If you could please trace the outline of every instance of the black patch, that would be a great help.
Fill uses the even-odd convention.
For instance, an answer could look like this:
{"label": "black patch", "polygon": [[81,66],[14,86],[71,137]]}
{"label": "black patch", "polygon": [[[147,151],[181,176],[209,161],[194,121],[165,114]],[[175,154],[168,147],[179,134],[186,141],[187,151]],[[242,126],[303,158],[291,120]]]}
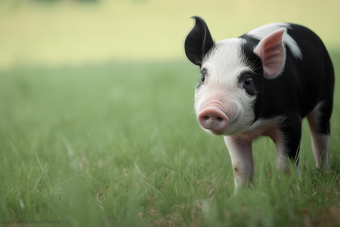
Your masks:
{"label": "black patch", "polygon": [[320,118],[324,123],[328,122],[332,112],[334,81],[334,71],[332,63],[328,53],[322,41],[317,35],[307,28],[296,24],[291,24],[292,29],[288,29],[288,34],[296,41],[300,48],[303,55],[303,60],[294,59],[289,51],[286,56],[292,59],[286,67],[290,69],[294,68],[296,72],[295,84],[297,85],[297,102],[300,112],[302,118],[308,115],[320,101],[324,102],[322,108],[320,109],[321,113]]}
{"label": "black patch", "polygon": [[251,73],[253,80],[255,89],[256,97],[255,102],[253,107],[255,116],[254,123],[257,119],[258,120],[261,107],[262,93],[263,79],[264,81],[262,63],[261,59],[253,52],[253,51],[256,46],[259,42],[260,40],[257,39],[252,36],[246,34],[239,37],[246,41],[242,46],[242,53],[243,53],[247,63],[251,67],[253,71]]}
{"label": "black patch", "polygon": [[214,42],[210,34],[210,32],[206,24],[203,19],[199,18],[201,17],[194,16],[195,21],[196,21],[195,25],[186,38],[184,46],[185,46],[185,52],[187,57],[192,63],[201,67],[203,59],[210,49],[212,49],[214,45]]}
{"label": "black patch", "polygon": [[287,156],[290,160],[296,164],[298,164],[298,160],[300,147],[300,143],[302,135],[302,124],[301,119],[298,112],[287,112],[286,114],[286,118],[282,123],[280,130],[284,138],[284,150]]}
{"label": "black patch", "polygon": [[250,35],[247,33],[243,35],[238,38],[241,38],[245,40],[250,44],[254,45],[254,47],[258,44],[260,40],[251,35]]}

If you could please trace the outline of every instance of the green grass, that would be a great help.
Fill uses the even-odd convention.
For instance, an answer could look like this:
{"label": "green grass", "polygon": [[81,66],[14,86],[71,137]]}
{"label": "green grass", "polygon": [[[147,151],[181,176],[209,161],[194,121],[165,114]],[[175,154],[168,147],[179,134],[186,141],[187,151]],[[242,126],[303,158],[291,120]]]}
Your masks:
{"label": "green grass", "polygon": [[[230,159],[222,138],[209,136],[198,125],[193,110],[194,87],[198,78],[198,70],[188,62],[170,62],[122,64],[112,62],[105,65],[90,65],[78,68],[17,67],[0,72],[0,153],[0,221],[31,220],[60,221],[55,226],[335,226],[340,225],[340,170],[339,131],[339,80],[337,80],[334,112],[332,120],[331,153],[331,171],[323,173],[316,170],[311,150],[308,128],[305,122],[301,151],[301,180],[295,174],[285,176],[277,172],[275,166],[275,150],[272,142],[265,138],[259,140],[254,144],[255,168],[255,179],[251,189],[242,189],[235,195]],[[338,73],[339,69],[340,53],[331,53]],[[46,223],[29,226],[54,226]],[[8,224],[4,226],[18,226]]]}

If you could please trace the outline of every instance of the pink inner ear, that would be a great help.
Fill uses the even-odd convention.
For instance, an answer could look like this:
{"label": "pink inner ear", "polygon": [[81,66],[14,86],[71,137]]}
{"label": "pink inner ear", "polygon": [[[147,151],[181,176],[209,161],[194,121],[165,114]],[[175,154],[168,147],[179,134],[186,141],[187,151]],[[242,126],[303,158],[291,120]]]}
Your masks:
{"label": "pink inner ear", "polygon": [[260,57],[262,61],[264,71],[264,75],[268,76],[269,77],[274,77],[280,72],[285,60],[285,54],[283,45],[282,41],[282,37],[285,31],[285,29],[281,29],[270,34],[261,40],[254,50],[254,53]]}

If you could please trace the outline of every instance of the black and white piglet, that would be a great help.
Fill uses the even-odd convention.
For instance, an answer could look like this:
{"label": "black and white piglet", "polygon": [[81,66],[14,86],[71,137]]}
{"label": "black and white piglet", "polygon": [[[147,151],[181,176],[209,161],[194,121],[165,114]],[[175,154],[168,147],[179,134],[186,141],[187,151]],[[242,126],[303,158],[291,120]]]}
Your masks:
{"label": "black and white piglet", "polygon": [[324,45],[318,36],[307,28],[300,25],[287,23],[276,23],[265,25],[236,38],[214,42],[206,24],[200,17],[194,17],[196,22],[185,41],[185,52],[189,60],[200,67],[201,77],[195,92],[195,102],[194,106],[198,119],[199,124],[207,131],[215,135],[223,135],[230,154],[234,175],[235,187],[252,181],[254,169],[252,150],[252,141],[260,136],[268,136],[276,143],[277,155],[276,165],[278,169],[284,172],[289,172],[290,164],[289,160],[294,161],[298,166],[298,156],[301,137],[301,126],[303,117],[307,117],[311,132],[312,146],[317,168],[327,169],[329,154],[330,119],[332,111],[334,83],[334,71],[330,57]]}

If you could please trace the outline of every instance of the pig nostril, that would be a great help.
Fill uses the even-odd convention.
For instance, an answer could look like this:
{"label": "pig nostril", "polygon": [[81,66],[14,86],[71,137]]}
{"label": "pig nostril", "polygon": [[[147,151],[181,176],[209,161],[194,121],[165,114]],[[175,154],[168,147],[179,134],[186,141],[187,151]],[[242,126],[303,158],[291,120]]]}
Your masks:
{"label": "pig nostril", "polygon": [[216,116],[211,116],[205,115],[207,116],[202,116],[201,119],[205,121],[216,119],[217,122],[223,122],[224,120],[224,118]]}

